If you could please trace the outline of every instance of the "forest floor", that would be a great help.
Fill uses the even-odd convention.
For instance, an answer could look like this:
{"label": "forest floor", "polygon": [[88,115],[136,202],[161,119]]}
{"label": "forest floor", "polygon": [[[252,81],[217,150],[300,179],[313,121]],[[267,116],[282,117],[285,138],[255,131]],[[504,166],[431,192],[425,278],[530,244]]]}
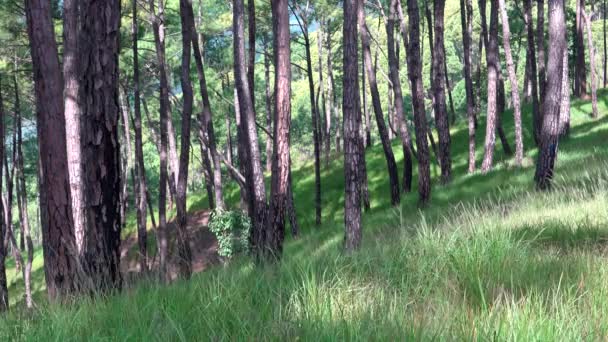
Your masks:
{"label": "forest floor", "polygon": [[[44,299],[44,283],[41,251],[35,255],[33,277],[38,309],[33,313],[15,309],[0,322],[0,340],[289,340],[329,341],[334,340],[606,340],[608,336],[608,143],[608,91],[599,93],[600,119],[590,118],[591,106],[587,101],[572,101],[572,124],[569,137],[560,142],[554,189],[548,192],[536,192],[533,180],[536,151],[532,140],[530,107],[524,107],[525,166],[516,167],[497,141],[494,170],[486,174],[467,174],[467,128],[462,119],[452,129],[453,180],[449,185],[438,186],[439,169],[435,161],[432,166],[433,190],[430,207],[418,208],[416,182],[412,193],[403,195],[400,207],[390,207],[385,161],[380,144],[372,146],[366,154],[372,208],[363,217],[363,244],[361,250],[349,255],[342,254],[344,177],[341,157],[322,169],[323,225],[314,226],[314,174],[311,162],[293,169],[294,192],[302,236],[296,240],[288,236],[279,266],[256,266],[245,256],[232,261],[227,267],[207,267],[213,262],[201,261],[206,271],[164,287],[151,280],[141,282],[124,293],[103,298],[86,298],[70,305],[47,304]],[[206,198],[198,192],[188,196],[193,226],[204,226]],[[21,306],[22,282],[11,261],[8,265],[11,303]],[[476,138],[478,167],[483,153],[484,121],[482,116]],[[514,141],[512,112],[506,111],[503,122],[510,142]],[[234,186],[226,191],[227,203],[238,204],[238,192]],[[403,158],[398,140],[392,145],[400,168]],[[203,237],[199,242],[212,254],[210,239]],[[151,254],[156,246],[151,236]]]}
{"label": "forest floor", "polygon": [[[207,226],[211,213],[207,208],[188,213],[187,232],[192,253],[192,267],[193,273],[198,273],[219,262],[217,239],[214,234],[210,232]],[[139,255],[138,242],[136,234],[131,234],[126,239],[121,242],[121,270],[124,278],[127,283],[131,283],[139,278],[141,271],[139,260]],[[178,271],[177,259],[175,249],[177,237],[177,227],[175,219],[168,224],[169,255],[173,256],[169,261],[168,266],[171,280],[177,279]],[[159,260],[156,247],[151,252],[149,265],[150,271],[157,272],[159,265]],[[150,230],[148,240],[156,244],[156,231]]]}

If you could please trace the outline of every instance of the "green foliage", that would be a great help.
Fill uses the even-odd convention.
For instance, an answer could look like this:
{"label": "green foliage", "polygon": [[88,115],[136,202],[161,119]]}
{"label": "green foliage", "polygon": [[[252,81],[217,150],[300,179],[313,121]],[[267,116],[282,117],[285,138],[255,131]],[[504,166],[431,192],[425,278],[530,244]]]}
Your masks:
{"label": "green foliage", "polygon": [[251,226],[250,220],[246,214],[238,210],[232,210],[228,211],[222,210],[215,210],[211,215],[209,226],[210,231],[214,233],[218,241],[218,254],[226,259],[230,259],[237,255],[247,253],[249,248],[249,243],[248,239]]}

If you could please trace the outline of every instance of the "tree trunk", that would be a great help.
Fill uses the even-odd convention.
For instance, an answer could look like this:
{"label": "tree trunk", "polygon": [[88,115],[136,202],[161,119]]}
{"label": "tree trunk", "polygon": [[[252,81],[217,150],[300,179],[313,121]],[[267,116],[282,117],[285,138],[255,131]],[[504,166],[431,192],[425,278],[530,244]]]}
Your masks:
{"label": "tree trunk", "polygon": [[[192,44],[199,83],[199,89],[201,96],[203,107],[199,115],[199,135],[208,149],[210,158],[205,158],[212,161],[211,175],[213,180],[213,197],[215,206],[211,207],[224,210],[225,206],[223,196],[223,188],[221,170],[221,163],[216,143],[215,132],[213,124],[211,108],[203,63],[202,53],[197,36],[196,29],[193,17],[193,9],[190,3],[186,1],[185,5],[189,7],[188,12],[192,14],[192,18],[190,19]],[[203,154],[203,158],[207,157]]]}
{"label": "tree trunk", "polygon": [[460,8],[461,22],[463,41],[465,90],[466,90],[468,128],[468,145],[469,149],[468,158],[468,172],[472,174],[475,170],[475,136],[476,132],[475,119],[475,96],[473,90],[473,86],[471,74],[471,66],[472,62],[471,57],[471,47],[472,43],[471,39],[472,33],[472,23],[473,17],[471,0],[460,0]]}
{"label": "tree trunk", "polygon": [[193,106],[193,92],[190,77],[191,47],[196,37],[192,29],[194,25],[193,18],[192,7],[188,0],[180,0],[180,9],[182,40],[182,55],[180,80],[183,96],[180,149],[177,190],[177,219],[178,223],[177,236],[178,261],[177,262],[180,275],[186,279],[190,278],[192,271],[192,250],[191,252],[187,223],[187,187],[190,147],[191,121]]}
{"label": "tree trunk", "polygon": [[444,83],[446,75],[445,62],[444,35],[444,20],[445,0],[436,0],[433,2],[434,14],[434,35],[433,76],[434,109],[436,125],[439,137],[439,142],[438,157],[440,161],[441,173],[441,182],[446,185],[451,179],[451,159],[450,150],[451,140],[449,128],[449,120],[446,105],[445,92],[446,94],[446,86]]}
{"label": "tree trunk", "polygon": [[316,214],[315,219],[316,225],[320,225],[322,220],[321,193],[320,162],[320,135],[319,133],[320,127],[319,123],[320,119],[315,102],[314,82],[312,64],[312,57],[310,49],[310,44],[308,28],[308,22],[305,13],[300,13],[299,17],[301,20],[300,27],[302,31],[303,35],[306,54],[307,72],[310,97],[310,102],[312,119],[314,152],[315,164],[315,210]]}
{"label": "tree trunk", "polygon": [[456,120],[456,114],[454,106],[453,98],[452,93],[452,89],[447,66],[447,58],[445,48],[445,44],[443,47],[443,54],[444,58],[443,61],[443,65],[445,81],[445,86],[446,92],[448,95],[448,100],[450,108],[451,120],[451,125],[455,124]]}
{"label": "tree trunk", "polygon": [[139,252],[140,270],[146,273],[148,269],[147,254],[147,213],[146,209],[147,201],[147,184],[144,161],[143,148],[140,90],[138,43],[137,0],[132,0],[133,14],[132,28],[133,38],[133,76],[134,98],[134,120],[135,142],[135,155],[136,161],[135,170],[137,186],[136,196],[137,218],[138,228],[137,233]]}
{"label": "tree trunk", "polygon": [[[299,235],[299,226],[296,213],[293,186],[292,178],[291,173],[291,168],[289,174],[288,195],[287,206],[287,210],[289,218],[292,236],[292,237],[297,238]],[[291,160],[289,165],[292,165]]]}
{"label": "tree trunk", "polygon": [[511,88],[512,101],[514,112],[515,134],[515,142],[516,148],[515,157],[516,165],[521,167],[523,160],[523,142],[522,123],[519,92],[517,76],[512,56],[510,44],[510,31],[508,19],[508,14],[506,8],[505,0],[498,0],[501,14],[503,37],[503,44]]}
{"label": "tree trunk", "polygon": [[[266,129],[269,133],[273,131],[273,127],[272,123],[273,119],[272,110],[272,100],[270,78],[270,61],[268,56],[269,52],[267,41],[268,37],[263,40],[264,48],[264,58],[265,92],[266,120]],[[266,145],[266,172],[271,172],[272,167],[273,149],[273,140],[271,136],[267,135],[265,143]]]}
{"label": "tree trunk", "polygon": [[322,100],[322,107],[324,111],[324,124],[321,130],[323,133],[323,140],[322,142],[324,149],[326,167],[329,167],[330,158],[330,136],[331,114],[331,109],[327,105],[328,102],[326,97],[325,88],[324,90],[325,85],[323,79],[323,22],[321,21],[318,31],[317,37],[318,59],[319,84],[320,92]]}
{"label": "tree trunk", "polygon": [[233,5],[234,62],[235,82],[240,110],[241,128],[243,135],[239,143],[242,144],[247,156],[245,164],[249,205],[249,210],[253,225],[250,241],[253,247],[253,251],[260,257],[266,249],[267,215],[268,208],[266,200],[266,195],[263,172],[261,165],[257,132],[255,122],[255,110],[253,106],[246,73],[245,60],[244,15],[244,7],[243,0],[234,0]]}
{"label": "tree trunk", "polygon": [[[118,128],[119,132],[120,146],[125,150],[120,152],[120,169],[121,173],[120,177],[121,181],[120,205],[119,206],[120,224],[121,228],[124,228],[126,223],[126,214],[128,210],[129,196],[128,189],[129,179],[129,175],[133,175],[133,167],[131,162],[133,158],[132,148],[131,145],[129,116],[130,106],[125,88],[122,86],[122,92],[119,88],[119,104],[122,121],[122,129]],[[134,180],[134,185],[137,186],[135,178]],[[119,117],[119,126],[121,121]]]}
{"label": "tree trunk", "polygon": [[590,66],[591,80],[592,102],[592,117],[597,119],[598,115],[597,96],[597,88],[595,60],[595,55],[593,41],[593,34],[591,26],[591,19],[589,15],[587,15],[585,10],[583,7],[582,11],[582,15],[584,19],[586,25],[588,42],[589,56]]}
{"label": "tree trunk", "polygon": [[84,171],[87,226],[85,257],[93,288],[102,291],[121,288],[122,282],[120,271],[120,235],[121,231],[120,206],[120,147],[118,143],[119,93],[118,84],[119,70],[118,66],[120,15],[120,2],[116,0],[101,2],[90,0],[82,3],[83,45],[79,50],[84,74],[82,78],[84,109],[82,132],[84,162],[87,167]]}
{"label": "tree trunk", "polygon": [[275,76],[274,89],[275,104],[274,109],[274,135],[271,186],[270,213],[271,231],[267,235],[269,251],[274,257],[280,257],[285,233],[285,216],[290,200],[290,144],[291,108],[291,85],[290,34],[288,0],[273,0],[271,4],[272,9],[273,27]]}
{"label": "tree trunk", "polygon": [[575,40],[575,48],[574,48],[576,59],[574,77],[574,95],[581,98],[585,98],[588,96],[587,91],[587,85],[586,80],[587,80],[585,55],[584,32],[584,20],[583,15],[585,4],[585,0],[575,0],[576,2]]}
{"label": "tree trunk", "polygon": [[606,88],[607,83],[607,79],[608,73],[607,75],[608,59],[608,50],[606,34],[606,19],[607,13],[606,0],[604,0],[603,3],[603,10],[602,14],[603,20],[603,48],[604,52],[603,57],[603,87]]}
{"label": "tree trunk", "polygon": [[63,47],[64,111],[66,126],[67,150],[73,220],[74,224],[74,233],[76,240],[76,245],[80,258],[84,257],[85,231],[86,220],[84,202],[83,167],[82,163],[81,126],[82,105],[80,101],[80,83],[79,76],[82,71],[78,62],[80,32],[82,20],[80,16],[80,3],[76,0],[64,0],[63,5],[64,14],[63,33],[64,46]]}
{"label": "tree trunk", "polygon": [[368,108],[366,86],[366,79],[367,77],[365,71],[365,60],[362,56],[361,61],[361,88],[362,104],[363,118],[365,122],[365,128],[364,145],[366,149],[371,147],[372,143],[371,138],[371,123],[370,125],[371,120]]}
{"label": "tree trunk", "polygon": [[[245,128],[241,121],[241,112],[237,88],[235,83],[234,94],[235,121],[237,128],[237,153],[239,164],[239,170],[242,175],[247,175],[247,168],[248,156],[246,148],[245,134],[244,130]],[[248,180],[240,184],[240,206],[242,210],[247,211],[250,217],[254,217],[253,209],[250,203],[249,194],[250,190]],[[243,176],[245,177],[247,180],[247,176]]]}
{"label": "tree trunk", "polygon": [[[490,0],[491,6],[490,14],[491,13],[488,43],[486,46],[486,58],[488,74],[488,78],[487,95],[488,99],[487,104],[487,115],[486,132],[484,150],[484,156],[482,166],[482,172],[486,173],[493,167],[493,161],[498,115],[498,98],[497,100],[499,81],[499,58],[497,41],[498,17],[497,0]],[[482,10],[482,27],[486,25],[483,24],[485,15]],[[487,31],[482,28],[482,31]]]}
{"label": "tree trunk", "polygon": [[357,28],[359,0],[344,0],[343,50],[343,105],[344,161],[345,193],[345,212],[344,216],[345,226],[344,249],[349,252],[358,249],[361,244],[361,185],[360,176],[361,148],[363,144],[360,134],[361,115],[359,97],[358,70],[358,49]]}
{"label": "tree trunk", "polygon": [[529,78],[531,85],[531,89],[533,125],[533,136],[536,145],[538,145],[540,134],[541,113],[538,89],[539,89],[537,75],[536,50],[532,14],[532,0],[524,0],[524,17],[526,24],[529,58],[527,62],[529,66]]}
{"label": "tree trunk", "polygon": [[542,131],[535,176],[535,181],[538,189],[544,190],[551,188],[554,166],[558,150],[559,124],[560,108],[562,97],[561,91],[562,87],[561,81],[563,76],[563,52],[566,48],[565,20],[564,5],[563,0],[549,0],[549,51],[547,70],[546,96],[543,106],[543,119]]}
{"label": "tree trunk", "polygon": [[[372,66],[372,59],[370,46],[371,42],[370,34],[365,21],[365,15],[364,2],[359,3],[359,12],[358,16],[363,57],[363,63],[369,84],[371,94],[375,117],[387,165],[389,180],[389,188],[391,199],[391,203],[394,207],[400,203],[400,192],[397,165],[395,160],[384,117],[375,73]],[[394,50],[394,41],[392,43]],[[386,31],[390,34],[393,32]]]}
{"label": "tree trunk", "polygon": [[152,17],[152,22],[160,80],[160,87],[159,91],[160,101],[160,161],[159,184],[159,223],[158,227],[159,263],[159,269],[161,281],[168,282],[169,278],[167,263],[168,251],[168,244],[166,214],[167,188],[168,177],[167,170],[167,138],[169,107],[169,94],[166,68],[165,47],[164,4],[163,0],[158,0],[158,15],[155,11],[154,0],[149,0],[149,11]]}
{"label": "tree trunk", "polygon": [[[7,284],[6,267],[5,263],[8,250],[3,238],[0,242],[0,312],[6,312],[9,308],[9,296]],[[0,156],[0,164],[4,160],[5,150],[5,130],[4,128],[5,116],[3,98],[1,88],[1,77],[0,80]],[[4,237],[6,235],[8,227],[6,227],[5,212],[2,204],[0,201],[0,237]],[[2,191],[2,178],[1,165],[0,168],[0,195]]]}
{"label": "tree trunk", "polygon": [[255,0],[248,0],[247,4],[248,18],[248,50],[247,54],[248,58],[247,73],[247,77],[249,86],[249,90],[251,98],[252,107],[255,109],[255,61],[256,49],[255,51],[256,40],[255,38],[256,32],[255,5]]}
{"label": "tree trunk", "polygon": [[[546,59],[545,54],[545,41],[544,20],[545,0],[537,0],[537,24],[536,33],[537,55],[538,82],[539,90],[539,102],[541,107],[544,101],[544,91],[546,79],[545,63]],[[542,125],[542,116],[539,123]]]}
{"label": "tree trunk", "polygon": [[393,47],[395,19],[395,15],[399,16],[400,30],[403,36],[404,44],[407,45],[406,25],[404,20],[400,0],[392,0],[390,5],[389,16],[387,23],[387,36],[390,77],[393,86],[395,113],[396,120],[395,124],[398,128],[398,132],[402,143],[404,158],[404,169],[402,189],[405,192],[410,192],[412,183],[412,161],[414,153],[410,134],[405,117],[405,111],[403,103],[403,97],[398,65],[399,61]]}
{"label": "tree trunk", "polygon": [[418,160],[418,172],[419,176],[418,183],[419,198],[420,204],[424,205],[430,201],[431,190],[430,175],[430,163],[428,143],[426,138],[427,134],[427,124],[424,106],[424,91],[422,81],[422,65],[420,55],[420,21],[417,0],[407,0],[409,21],[409,45],[407,57],[408,71],[410,82],[412,98],[412,103],[414,111],[414,119]]}
{"label": "tree trunk", "polygon": [[[336,152],[339,154],[341,151],[341,145],[342,127],[340,124],[340,114],[335,87],[334,79],[333,74],[333,65],[331,45],[331,36],[328,31],[326,39],[327,62],[328,82],[328,105],[333,108],[336,124]],[[328,21],[327,26],[328,28],[330,26]]]}
{"label": "tree trunk", "polygon": [[[50,2],[41,0],[27,0],[25,6],[35,85],[36,113],[40,163],[40,214],[43,240],[44,264],[47,293],[52,300],[65,298],[80,289],[81,284],[80,275],[77,271],[78,265],[77,249],[74,235],[66,145],[66,131],[63,98],[63,84],[54,32]],[[0,266],[0,308],[4,308],[8,303],[2,293],[5,282],[2,278],[4,266]]]}
{"label": "tree trunk", "polygon": [[568,50],[564,48],[563,55],[562,82],[562,97],[561,101],[559,121],[560,121],[560,137],[569,136],[570,126],[570,86],[568,70]]}
{"label": "tree trunk", "polygon": [[22,145],[23,145],[22,130],[22,118],[19,91],[16,77],[14,74],[13,82],[15,93],[15,112],[17,123],[17,148],[16,152],[17,160],[16,164],[17,170],[17,195],[19,215],[19,221],[21,224],[21,251],[25,244],[27,248],[27,262],[25,263],[23,272],[25,289],[26,306],[29,310],[33,307],[33,303],[31,285],[31,273],[33,258],[34,247],[31,239],[27,199],[27,191],[24,172],[24,159]]}

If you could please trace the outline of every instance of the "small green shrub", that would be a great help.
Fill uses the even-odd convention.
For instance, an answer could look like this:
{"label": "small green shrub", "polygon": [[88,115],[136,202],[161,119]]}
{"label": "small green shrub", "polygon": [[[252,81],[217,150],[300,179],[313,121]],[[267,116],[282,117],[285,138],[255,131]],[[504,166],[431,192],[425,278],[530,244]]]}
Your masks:
{"label": "small green shrub", "polygon": [[218,254],[225,259],[230,259],[236,255],[249,252],[249,243],[248,239],[251,226],[250,221],[246,214],[240,211],[235,211],[215,210],[211,215],[209,229],[216,235],[218,242]]}

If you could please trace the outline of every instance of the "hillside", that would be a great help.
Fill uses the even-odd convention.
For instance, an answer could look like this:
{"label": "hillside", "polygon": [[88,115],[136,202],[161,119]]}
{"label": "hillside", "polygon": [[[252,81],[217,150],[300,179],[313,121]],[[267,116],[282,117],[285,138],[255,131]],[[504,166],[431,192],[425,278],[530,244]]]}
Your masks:
{"label": "hillside", "polygon": [[[303,233],[299,239],[287,241],[279,267],[258,268],[246,259],[237,260],[226,267],[212,267],[189,281],[178,281],[168,287],[158,286],[152,281],[140,282],[122,294],[102,299],[88,299],[69,306],[44,305],[42,255],[38,252],[34,264],[34,288],[38,293],[38,310],[32,314],[14,311],[0,322],[0,339],[5,340],[23,339],[32,340],[202,340],[209,339],[256,340],[267,339],[346,340],[443,339],[557,340],[602,339],[608,335],[608,325],[603,314],[608,310],[608,268],[606,261],[608,226],[606,211],[608,191],[608,148],[605,143],[608,132],[608,92],[603,91],[600,98],[600,120],[591,120],[589,102],[574,101],[572,105],[572,126],[570,137],[561,142],[554,191],[545,193],[534,192],[532,167],[536,152],[526,130],[527,167],[520,169],[511,167],[511,159],[498,152],[497,167],[487,175],[466,173],[466,132],[462,122],[452,129],[455,178],[450,185],[439,187],[435,181],[431,206],[421,209],[417,208],[415,191],[406,197],[400,208],[389,208],[384,162],[380,146],[376,145],[366,153],[372,210],[364,215],[363,250],[351,255],[341,255],[343,178],[340,158],[336,158],[323,173],[323,226],[313,227],[314,214],[311,165],[300,166],[293,174],[297,210]],[[22,285],[14,269],[8,269],[12,294]],[[197,212],[206,202],[204,197],[193,196],[190,209]],[[503,117],[512,142],[512,119],[507,111]],[[478,162],[481,157],[483,132],[477,132]],[[438,166],[433,164],[433,177],[438,177]],[[397,151],[398,165],[402,156]],[[401,150],[395,141],[395,151]]]}

